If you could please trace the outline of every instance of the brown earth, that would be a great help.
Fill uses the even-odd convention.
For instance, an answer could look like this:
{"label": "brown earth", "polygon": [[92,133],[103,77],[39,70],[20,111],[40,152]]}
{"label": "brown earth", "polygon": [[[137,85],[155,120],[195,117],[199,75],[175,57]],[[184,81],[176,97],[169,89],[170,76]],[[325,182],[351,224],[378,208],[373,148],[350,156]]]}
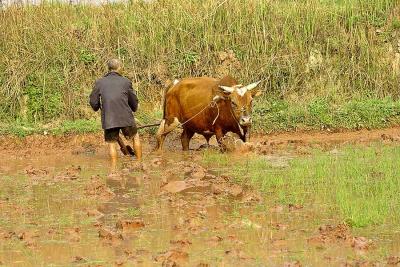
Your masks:
{"label": "brown earth", "polygon": [[[395,266],[400,264],[399,255],[400,241],[384,242],[372,233],[365,237],[354,233],[350,227],[334,218],[321,217],[312,205],[304,206],[296,204],[278,205],[252,188],[234,183],[234,178],[220,170],[207,168],[202,163],[202,152],[194,150],[182,154],[178,135],[171,138],[163,155],[150,152],[154,146],[154,138],[144,137],[145,154],[143,164],[138,164],[130,158],[120,155],[117,173],[111,175],[106,146],[102,140],[102,134],[84,135],[56,136],[0,137],[0,244],[0,263],[6,266],[78,265],[87,266],[326,266],[378,266],[388,264]],[[340,153],[335,148],[352,143],[368,144],[375,141],[394,143],[400,142],[400,127],[380,130],[334,133],[286,133],[254,136],[244,149],[240,142],[234,142],[229,155],[233,164],[247,153],[264,154],[272,158],[283,151],[295,156],[309,153],[309,148],[329,149],[330,153]],[[191,148],[197,148],[205,141],[201,138],[194,138]],[[389,257],[382,257],[379,253],[380,248],[388,252]]]}
{"label": "brown earth", "polygon": [[[311,146],[315,145],[330,146],[337,144],[346,144],[369,143],[372,141],[382,140],[388,142],[393,142],[400,141],[400,126],[385,129],[371,130],[367,130],[335,132],[296,132],[278,133],[267,135],[255,134],[250,141],[254,143],[261,143],[273,147],[291,144],[297,146]],[[51,149],[71,150],[72,154],[92,153],[99,149],[99,145],[104,146],[102,133],[97,133],[93,134],[71,135],[58,136],[38,135],[33,135],[22,138],[11,136],[0,136],[0,149],[4,151],[12,150],[15,153],[19,154],[46,153]],[[179,150],[180,145],[175,142],[171,142],[167,145],[166,150]],[[155,144],[154,138],[147,136],[145,141],[151,145]],[[203,143],[202,138],[198,137],[194,141],[195,145],[190,146],[194,147],[200,143]],[[172,139],[176,141],[178,137],[176,134]],[[215,139],[213,144],[216,144]]]}

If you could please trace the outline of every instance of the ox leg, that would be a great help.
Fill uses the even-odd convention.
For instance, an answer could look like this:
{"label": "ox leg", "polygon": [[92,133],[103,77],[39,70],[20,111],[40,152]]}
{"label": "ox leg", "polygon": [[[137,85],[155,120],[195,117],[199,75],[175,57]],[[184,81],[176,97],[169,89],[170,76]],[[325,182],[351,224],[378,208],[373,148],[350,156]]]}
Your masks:
{"label": "ox leg", "polygon": [[239,135],[239,138],[244,142],[246,142],[246,134],[242,135]]}
{"label": "ox leg", "polygon": [[243,130],[243,134],[244,135],[240,134],[240,139],[244,142],[248,141],[247,140],[247,135],[248,129],[247,128]]}
{"label": "ox leg", "polygon": [[157,141],[157,145],[156,149],[160,152],[163,148],[164,142],[167,135],[169,133],[179,126],[180,123],[178,119],[175,117],[172,123],[168,124],[166,120],[164,119],[161,123],[156,135]]}
{"label": "ox leg", "polygon": [[211,140],[212,135],[204,135],[204,136],[206,140],[208,148],[210,145],[209,144],[210,138]]}
{"label": "ox leg", "polygon": [[187,129],[184,129],[181,135],[181,139],[182,147],[183,151],[188,151],[189,149],[189,145],[190,141],[194,134],[195,133]]}
{"label": "ox leg", "polygon": [[216,138],[219,145],[222,151],[225,151],[226,149],[226,148],[222,141],[223,141],[224,134],[221,128],[217,128],[215,131]]}

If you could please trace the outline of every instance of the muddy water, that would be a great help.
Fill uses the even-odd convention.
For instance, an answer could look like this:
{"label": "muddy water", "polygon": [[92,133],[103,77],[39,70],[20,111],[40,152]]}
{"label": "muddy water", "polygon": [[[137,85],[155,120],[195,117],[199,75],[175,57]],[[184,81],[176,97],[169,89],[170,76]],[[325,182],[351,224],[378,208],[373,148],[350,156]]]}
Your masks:
{"label": "muddy water", "polygon": [[[147,154],[143,166],[139,166],[130,158],[120,158],[117,174],[109,175],[110,169],[104,146],[96,150],[80,147],[59,151],[55,150],[44,153],[29,153],[1,154],[0,159],[0,265],[9,266],[231,266],[342,266],[356,266],[365,263],[384,265],[390,255],[395,255],[400,249],[400,239],[383,238],[378,239],[376,233],[363,233],[367,240],[360,239],[335,219],[320,215],[317,209],[298,206],[273,206],[273,201],[261,198],[258,192],[232,184],[232,179],[219,170],[204,169],[201,165],[201,152],[194,151],[189,153],[169,152],[162,155]],[[369,245],[369,239],[373,239],[374,247]],[[232,157],[232,162],[239,159]]]}

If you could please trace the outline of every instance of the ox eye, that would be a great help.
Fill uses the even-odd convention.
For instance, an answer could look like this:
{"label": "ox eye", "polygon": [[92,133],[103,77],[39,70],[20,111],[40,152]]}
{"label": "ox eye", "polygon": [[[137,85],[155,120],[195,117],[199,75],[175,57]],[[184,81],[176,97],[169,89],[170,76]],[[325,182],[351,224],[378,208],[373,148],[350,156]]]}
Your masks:
{"label": "ox eye", "polygon": [[233,101],[231,102],[234,107],[235,107],[239,106],[234,102]]}

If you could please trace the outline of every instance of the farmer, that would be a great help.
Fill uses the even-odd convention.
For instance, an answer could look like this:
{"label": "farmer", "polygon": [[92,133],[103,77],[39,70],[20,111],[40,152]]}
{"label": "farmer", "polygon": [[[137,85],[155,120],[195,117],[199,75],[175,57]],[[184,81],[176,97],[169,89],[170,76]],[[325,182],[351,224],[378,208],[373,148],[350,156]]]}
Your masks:
{"label": "farmer", "polygon": [[113,168],[115,168],[117,157],[117,142],[121,145],[122,141],[119,136],[120,130],[128,140],[132,140],[133,148],[138,161],[142,160],[142,148],[136,126],[133,114],[132,112],[136,112],[138,107],[138,99],[132,87],[131,81],[120,74],[122,67],[121,62],[117,59],[110,59],[107,64],[109,72],[103,77],[99,79],[95,82],[93,90],[90,96],[90,104],[94,111],[98,111],[101,107],[101,118],[105,141],[109,144],[109,150]]}

